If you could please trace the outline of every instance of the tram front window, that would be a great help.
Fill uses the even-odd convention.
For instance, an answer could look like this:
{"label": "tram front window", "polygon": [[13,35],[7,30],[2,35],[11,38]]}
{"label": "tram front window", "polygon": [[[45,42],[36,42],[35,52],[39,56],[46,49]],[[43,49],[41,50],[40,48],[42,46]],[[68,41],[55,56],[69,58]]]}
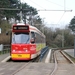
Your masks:
{"label": "tram front window", "polygon": [[29,33],[14,33],[12,36],[12,43],[26,43],[24,44],[30,43],[30,38]]}

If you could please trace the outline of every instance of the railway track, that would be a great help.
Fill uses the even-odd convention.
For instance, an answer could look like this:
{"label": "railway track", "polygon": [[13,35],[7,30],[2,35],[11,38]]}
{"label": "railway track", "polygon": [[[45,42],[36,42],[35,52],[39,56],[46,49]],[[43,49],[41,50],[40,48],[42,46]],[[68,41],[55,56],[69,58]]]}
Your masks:
{"label": "railway track", "polygon": [[4,62],[0,63],[0,75],[14,75],[24,69],[30,64],[33,62],[38,62],[39,60],[39,55],[38,57],[32,60],[28,61],[12,61],[11,59],[6,62]]}
{"label": "railway track", "polygon": [[[75,75],[75,67],[73,62],[66,56],[65,55],[63,52],[56,50],[58,51],[54,51],[54,53],[52,52],[53,53],[52,56],[52,62],[50,63],[44,64],[46,63],[40,62],[42,63],[37,63],[39,58],[38,56],[36,59],[26,62],[24,61],[25,62],[21,62],[17,61],[19,62],[14,62],[14,64],[11,60],[11,62],[6,62],[0,63],[0,75],[26,75],[24,74],[29,75]],[[36,63],[31,63],[34,62]]]}
{"label": "railway track", "polygon": [[30,63],[11,63],[13,62],[9,63],[8,62],[6,63],[0,63],[0,68],[1,66],[0,71],[0,75],[13,75],[18,72],[29,64]]}
{"label": "railway track", "polygon": [[[62,52],[58,50],[54,52],[54,54],[55,66],[53,70],[50,75],[74,75],[72,72],[74,72],[71,70],[75,69],[75,66],[73,62],[70,58],[67,57],[69,56],[67,56]],[[71,74],[69,74],[69,73],[70,73]]]}
{"label": "railway track", "polygon": [[[39,68],[39,71],[42,69],[41,67],[44,67],[45,66],[45,68],[49,67],[47,64],[46,65],[44,63],[42,64],[42,63],[36,63],[39,62],[39,58],[40,58],[40,56],[38,56],[38,57],[29,61],[13,61],[10,59],[7,62],[2,62],[0,63],[0,75],[15,75],[18,74],[19,72],[21,72],[21,75],[25,75],[25,73],[23,74],[21,71],[23,71],[25,69],[27,70],[28,65],[29,67],[32,67],[31,69],[29,68],[30,70],[33,69],[33,66],[37,69],[37,67]],[[33,62],[35,62],[34,64]],[[38,65],[40,65],[39,67]],[[31,75],[31,74],[28,74]],[[32,65],[34,65],[32,66]],[[42,65],[44,65],[42,66]],[[37,65],[37,66],[36,66]],[[47,65],[47,66],[46,66]],[[52,65],[51,65],[52,66]],[[40,67],[41,66],[41,67]],[[40,68],[41,68],[41,69]],[[36,73],[35,74],[36,74]]]}
{"label": "railway track", "polygon": [[30,64],[30,62],[26,64],[25,64],[15,71],[11,74],[9,75],[14,75],[23,69]]}

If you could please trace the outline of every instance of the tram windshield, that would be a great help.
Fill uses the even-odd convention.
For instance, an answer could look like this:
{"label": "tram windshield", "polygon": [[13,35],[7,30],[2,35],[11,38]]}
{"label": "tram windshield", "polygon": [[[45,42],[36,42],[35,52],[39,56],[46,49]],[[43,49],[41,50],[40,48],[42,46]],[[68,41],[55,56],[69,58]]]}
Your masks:
{"label": "tram windshield", "polygon": [[12,43],[16,43],[14,44],[19,43],[24,43],[25,44],[30,43],[30,38],[29,33],[14,33],[12,36]]}

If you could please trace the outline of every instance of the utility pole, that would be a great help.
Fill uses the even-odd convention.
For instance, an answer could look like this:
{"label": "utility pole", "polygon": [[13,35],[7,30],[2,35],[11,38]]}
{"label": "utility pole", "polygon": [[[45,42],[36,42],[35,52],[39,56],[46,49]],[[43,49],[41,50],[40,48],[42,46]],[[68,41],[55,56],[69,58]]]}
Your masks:
{"label": "utility pole", "polygon": [[[74,28],[73,26],[74,29],[72,30],[74,33],[74,58],[75,56],[75,24],[73,24]],[[75,18],[75,17],[74,16],[74,18]]]}
{"label": "utility pole", "polygon": [[75,56],[75,31],[74,33],[74,58]]}
{"label": "utility pole", "polygon": [[62,48],[64,48],[64,30],[62,30]]}
{"label": "utility pole", "polygon": [[[75,56],[75,24],[72,24],[72,26],[70,26],[72,30],[74,33],[74,58]],[[73,20],[75,21],[75,16]]]}

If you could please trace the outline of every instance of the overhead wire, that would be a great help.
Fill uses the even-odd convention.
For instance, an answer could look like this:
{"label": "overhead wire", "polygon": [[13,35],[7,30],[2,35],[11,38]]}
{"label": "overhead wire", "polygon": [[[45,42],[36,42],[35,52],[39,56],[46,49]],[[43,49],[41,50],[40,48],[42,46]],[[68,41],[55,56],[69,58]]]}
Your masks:
{"label": "overhead wire", "polygon": [[[66,4],[62,5],[56,3],[49,0],[44,0],[46,1],[56,5],[60,6],[65,8],[65,5]],[[66,7],[67,9],[71,9],[70,8]],[[65,2],[65,0],[64,0],[64,4]]]}
{"label": "overhead wire", "polygon": [[64,11],[64,12],[57,23],[58,26],[58,24],[61,20],[65,14],[66,12],[67,11],[67,12],[71,12],[72,10],[66,10],[66,1],[64,0],[64,5],[61,5],[56,3],[49,0],[44,0],[46,1],[54,4],[59,6],[64,7],[64,10],[61,11]]}
{"label": "overhead wire", "polygon": [[56,3],[49,0],[44,0],[46,1],[59,6],[63,7],[65,7],[61,5]]}
{"label": "overhead wire", "polygon": [[29,1],[42,8],[44,9],[46,9],[35,2],[31,0],[29,0]]}
{"label": "overhead wire", "polygon": [[58,25],[59,23],[65,14],[65,12],[64,12],[57,23]]}
{"label": "overhead wire", "polygon": [[69,12],[73,10],[66,10],[65,7],[66,8],[65,4],[65,0],[64,1],[64,5],[61,5],[56,3],[49,0],[44,0],[46,1],[54,4],[59,6],[64,7],[64,9],[64,10],[46,10],[46,9],[35,2],[31,0],[28,0],[31,2],[44,9],[45,10],[38,10],[41,11],[64,11],[64,12],[60,18],[57,24],[58,24],[63,17],[66,11],[70,11]]}
{"label": "overhead wire", "polygon": [[[69,12],[73,10],[53,10],[47,9],[43,7],[35,2],[31,0],[29,0],[29,1],[38,6],[44,9],[37,9],[37,11],[68,11]],[[57,5],[61,6],[65,8],[65,6],[60,5],[49,0],[45,0],[47,1]]]}
{"label": "overhead wire", "polygon": [[64,1],[64,12],[60,18],[57,24],[59,23],[65,14],[66,10],[66,4],[65,0]]}

